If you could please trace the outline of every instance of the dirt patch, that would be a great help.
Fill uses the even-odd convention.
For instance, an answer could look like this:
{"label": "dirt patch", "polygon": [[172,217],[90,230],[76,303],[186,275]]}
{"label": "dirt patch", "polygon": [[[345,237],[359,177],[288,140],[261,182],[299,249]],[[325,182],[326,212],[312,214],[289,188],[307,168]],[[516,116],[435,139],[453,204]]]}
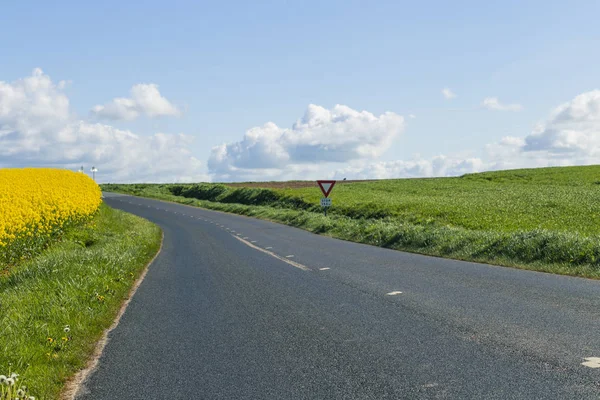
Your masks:
{"label": "dirt patch", "polygon": [[[225,183],[226,186],[237,188],[243,187],[254,188],[262,188],[285,189],[293,189],[311,187],[318,187],[316,181],[285,181],[281,182],[249,182],[229,183]],[[371,182],[377,180],[338,180],[335,185],[343,184],[363,182]]]}

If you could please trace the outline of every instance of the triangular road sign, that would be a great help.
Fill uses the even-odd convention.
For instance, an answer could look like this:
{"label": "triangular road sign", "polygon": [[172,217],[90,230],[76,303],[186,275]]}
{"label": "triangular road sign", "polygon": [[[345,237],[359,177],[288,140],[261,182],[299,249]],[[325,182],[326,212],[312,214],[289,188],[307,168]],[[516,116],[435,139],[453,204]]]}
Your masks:
{"label": "triangular road sign", "polygon": [[317,182],[323,194],[326,198],[328,197],[336,182],[335,180],[318,180]]}

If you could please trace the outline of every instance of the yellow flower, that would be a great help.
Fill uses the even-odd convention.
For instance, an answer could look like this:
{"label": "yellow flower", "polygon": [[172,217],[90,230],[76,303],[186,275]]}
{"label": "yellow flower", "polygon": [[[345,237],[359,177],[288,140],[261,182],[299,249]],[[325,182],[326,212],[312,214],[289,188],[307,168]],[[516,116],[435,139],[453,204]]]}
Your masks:
{"label": "yellow flower", "polygon": [[96,212],[101,203],[101,191],[98,185],[86,175],[66,170],[43,168],[27,168],[23,169],[0,169],[0,255],[10,253],[13,246],[20,246],[25,248],[39,238],[48,237],[67,225],[87,220]]}

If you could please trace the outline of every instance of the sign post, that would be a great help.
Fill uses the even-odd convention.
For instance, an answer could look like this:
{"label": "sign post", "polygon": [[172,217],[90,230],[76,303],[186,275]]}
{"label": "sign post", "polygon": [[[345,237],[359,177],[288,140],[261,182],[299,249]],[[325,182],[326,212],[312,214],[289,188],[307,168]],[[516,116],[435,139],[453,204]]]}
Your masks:
{"label": "sign post", "polygon": [[318,180],[317,182],[322,192],[325,197],[320,199],[320,203],[324,210],[324,215],[327,216],[327,210],[330,206],[331,208],[332,200],[328,198],[328,197],[336,182],[335,180]]}

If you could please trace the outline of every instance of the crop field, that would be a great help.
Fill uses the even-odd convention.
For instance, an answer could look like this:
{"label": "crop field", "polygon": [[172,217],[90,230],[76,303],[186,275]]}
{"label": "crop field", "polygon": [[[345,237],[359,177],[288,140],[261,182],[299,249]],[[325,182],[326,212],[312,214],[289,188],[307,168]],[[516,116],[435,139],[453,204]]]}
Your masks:
{"label": "crop field", "polygon": [[104,185],[104,189],[180,202],[199,206],[266,218],[349,240],[434,255],[487,262],[576,275],[600,276],[600,166],[587,166],[513,170],[472,174],[451,178],[410,179],[346,182],[335,186],[330,197],[334,203],[326,218],[322,216],[319,201],[322,195],[315,182],[263,183],[240,183],[232,184]]}
{"label": "crop field", "polygon": [[[513,231],[539,229],[579,233],[585,235],[595,235],[600,233],[600,166],[587,167],[572,167],[493,172],[467,175],[455,178],[407,179],[360,182],[347,185],[336,185],[331,196],[338,213],[360,216],[387,216],[414,223],[433,223],[476,230]],[[308,203],[317,203],[322,195],[314,182],[312,188],[281,190],[286,195],[299,197]]]}
{"label": "crop field", "polygon": [[36,168],[0,170],[0,269],[5,269],[10,264],[33,255],[67,227],[87,219],[96,212],[101,202],[101,193],[98,185],[86,175],[66,170]]}

